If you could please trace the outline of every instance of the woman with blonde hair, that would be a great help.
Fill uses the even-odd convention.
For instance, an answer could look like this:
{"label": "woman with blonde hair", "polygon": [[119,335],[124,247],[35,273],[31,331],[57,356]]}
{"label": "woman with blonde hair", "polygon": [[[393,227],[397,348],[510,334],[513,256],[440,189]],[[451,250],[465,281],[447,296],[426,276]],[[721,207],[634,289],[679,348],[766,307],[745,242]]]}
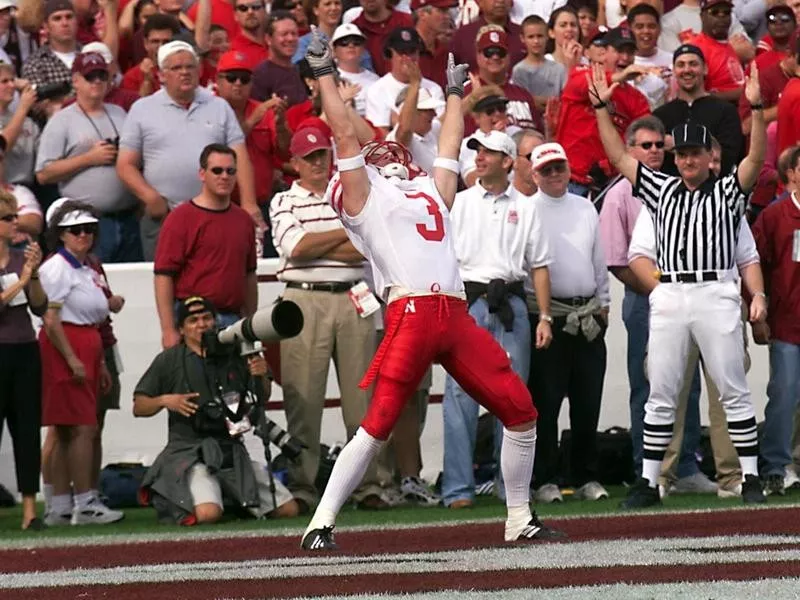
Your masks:
{"label": "woman with blonde hair", "polygon": [[[325,41],[330,43],[338,26],[342,19],[343,5],[341,0],[303,0],[303,5],[309,24],[315,25],[318,31],[322,33]],[[311,32],[299,37],[297,49],[291,61],[296,64],[305,57],[306,50],[311,40]],[[374,71],[372,60],[365,48],[362,52],[360,66],[365,69]]]}
{"label": "woman with blonde hair", "polygon": [[22,495],[22,529],[39,530],[44,528],[43,521],[36,516],[35,497],[39,489],[41,406],[41,366],[38,346],[28,310],[39,316],[44,315],[47,305],[47,297],[40,283],[38,270],[42,254],[37,244],[32,243],[23,251],[9,246],[17,233],[17,203],[13,195],[0,188],[0,434],[6,421],[12,440],[18,489]]}

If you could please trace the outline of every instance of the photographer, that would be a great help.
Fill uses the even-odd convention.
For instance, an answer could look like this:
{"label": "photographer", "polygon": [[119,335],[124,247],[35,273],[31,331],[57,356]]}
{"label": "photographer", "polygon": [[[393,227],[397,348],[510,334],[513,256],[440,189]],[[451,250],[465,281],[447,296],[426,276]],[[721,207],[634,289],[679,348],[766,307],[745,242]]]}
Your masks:
{"label": "photographer", "polygon": [[36,178],[41,185],[58,183],[61,195],[88,203],[101,215],[96,253],[103,263],[142,261],[143,257],[138,222],[136,215],[137,201],[117,176],[115,166],[120,134],[127,114],[119,106],[103,102],[109,87],[110,74],[107,63],[100,53],[88,52],[77,55],[72,68],[72,84],[76,92],[76,102],[53,115],[43,130],[39,145],[36,163]]}
{"label": "photographer", "polygon": [[135,388],[133,413],[138,417],[151,417],[165,408],[169,410],[168,443],[146,475],[142,486],[146,496],[159,513],[159,518],[187,525],[216,522],[223,514],[223,496],[230,498],[235,506],[244,507],[255,517],[291,517],[298,515],[298,506],[287,489],[277,480],[271,490],[272,478],[261,464],[251,462],[239,431],[248,420],[255,425],[256,407],[246,400],[255,396],[262,404],[268,400],[270,385],[266,360],[259,354],[253,354],[245,360],[231,349],[226,353],[207,351],[208,333],[214,333],[216,311],[208,300],[195,296],[182,301],[178,307],[177,321],[182,339],[181,343],[165,350],[157,356]]}

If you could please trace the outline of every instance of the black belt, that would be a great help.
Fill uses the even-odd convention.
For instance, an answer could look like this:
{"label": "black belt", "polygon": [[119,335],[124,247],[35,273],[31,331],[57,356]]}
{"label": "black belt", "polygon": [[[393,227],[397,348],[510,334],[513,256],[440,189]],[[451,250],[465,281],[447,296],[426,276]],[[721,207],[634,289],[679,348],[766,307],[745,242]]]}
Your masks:
{"label": "black belt", "polygon": [[717,271],[704,271],[697,273],[693,272],[683,273],[665,273],[660,275],[659,280],[663,283],[697,283],[704,282],[719,281],[719,275]]}
{"label": "black belt", "polygon": [[552,298],[552,301],[567,305],[574,307],[579,307],[589,303],[594,297],[587,297],[575,296],[577,297],[563,298]]}
{"label": "black belt", "polygon": [[138,209],[136,206],[132,208],[119,211],[101,213],[101,217],[112,219],[119,219],[126,218],[137,213]]}
{"label": "black belt", "polygon": [[286,283],[287,288],[301,289],[308,291],[321,291],[333,293],[343,293],[349,291],[357,282],[290,282],[292,281]]}

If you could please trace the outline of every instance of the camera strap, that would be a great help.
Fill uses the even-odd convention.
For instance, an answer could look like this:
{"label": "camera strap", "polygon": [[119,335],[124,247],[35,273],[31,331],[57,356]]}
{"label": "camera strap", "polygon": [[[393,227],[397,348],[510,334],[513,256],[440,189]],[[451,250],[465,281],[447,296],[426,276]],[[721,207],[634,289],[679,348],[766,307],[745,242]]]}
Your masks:
{"label": "camera strap", "polygon": [[[90,123],[94,129],[98,136],[101,141],[104,141],[108,139],[107,137],[103,135],[94,121],[76,101],[76,105],[81,111],[85,117]],[[118,142],[120,138],[119,132],[110,116],[107,111],[103,104],[102,109],[106,117],[114,131],[115,139]]]}

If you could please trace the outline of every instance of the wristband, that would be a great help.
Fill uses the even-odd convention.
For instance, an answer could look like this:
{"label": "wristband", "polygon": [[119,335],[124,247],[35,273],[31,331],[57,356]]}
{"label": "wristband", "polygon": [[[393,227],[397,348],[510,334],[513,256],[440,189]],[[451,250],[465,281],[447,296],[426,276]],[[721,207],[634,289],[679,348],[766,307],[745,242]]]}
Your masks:
{"label": "wristband", "polygon": [[599,110],[607,107],[607,102],[600,102],[596,104],[592,104],[592,105],[595,110]]}
{"label": "wristband", "polygon": [[763,103],[758,103],[756,104],[751,104],[750,106],[751,110],[763,110],[764,106]]}
{"label": "wristband", "polygon": [[441,168],[452,172],[458,175],[459,171],[459,164],[457,160],[441,157],[437,157],[433,163],[433,168]]}
{"label": "wristband", "polygon": [[356,170],[360,168],[364,168],[366,165],[364,158],[360,153],[358,155],[351,157],[337,159],[337,166],[339,171],[342,172]]}
{"label": "wristband", "polygon": [[463,99],[464,91],[463,87],[457,86],[453,86],[446,89],[446,97],[449,97],[451,95],[457,95],[458,97]]}
{"label": "wristband", "polygon": [[314,68],[312,66],[312,71],[314,78],[318,80],[322,77],[326,75],[333,75],[335,70],[333,63],[327,63],[322,66]]}

